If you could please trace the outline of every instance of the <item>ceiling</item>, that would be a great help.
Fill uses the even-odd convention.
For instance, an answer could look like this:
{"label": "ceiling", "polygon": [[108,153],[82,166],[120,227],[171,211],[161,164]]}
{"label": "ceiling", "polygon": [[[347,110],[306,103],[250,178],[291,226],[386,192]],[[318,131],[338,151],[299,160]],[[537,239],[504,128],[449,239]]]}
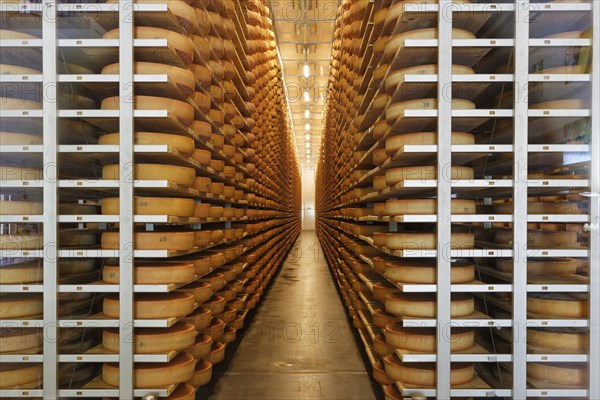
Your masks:
{"label": "ceiling", "polygon": [[337,10],[341,0],[269,0],[268,4],[273,22],[275,34],[283,67],[283,76],[287,91],[300,165],[306,167],[314,166],[317,160],[322,132],[330,60]]}

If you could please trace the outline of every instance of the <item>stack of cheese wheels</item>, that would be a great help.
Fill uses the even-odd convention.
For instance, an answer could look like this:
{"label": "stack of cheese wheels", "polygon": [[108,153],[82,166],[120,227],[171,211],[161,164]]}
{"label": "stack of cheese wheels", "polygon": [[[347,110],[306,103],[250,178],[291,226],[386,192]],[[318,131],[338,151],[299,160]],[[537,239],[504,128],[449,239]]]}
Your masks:
{"label": "stack of cheese wheels", "polygon": [[[169,328],[137,328],[133,336],[134,350],[135,354],[157,354],[183,350],[193,345],[197,334],[195,327],[192,324],[180,322]],[[112,352],[119,352],[119,332],[115,329],[104,329],[102,339],[102,344],[105,349]]]}
{"label": "stack of cheese wheels", "polygon": [[[195,236],[194,232],[134,232],[135,250],[159,250],[182,251],[189,251],[195,247]],[[104,249],[119,249],[119,232],[103,232],[100,246]]]}
{"label": "stack of cheese wheels", "polygon": [[[395,199],[393,200],[387,200],[384,205],[384,210],[383,215],[393,216],[400,215],[428,215],[437,213],[437,200],[433,199]],[[476,204],[474,200],[458,199],[453,199],[451,202],[451,210],[452,214],[474,214],[476,211]]]}
{"label": "stack of cheese wheels", "polygon": [[[155,263],[157,264],[136,263],[134,267],[134,280],[135,284],[178,284],[190,282],[195,278],[195,265],[192,263]],[[110,284],[118,284],[120,279],[120,269],[118,265],[105,265],[103,269],[103,281]]]}
{"label": "stack of cheese wheels", "polygon": [[585,363],[561,363],[527,363],[527,376],[529,380],[534,380],[545,387],[570,388],[583,388],[587,386],[589,374],[587,364]]}
{"label": "stack of cheese wheels", "polygon": [[[423,387],[436,387],[436,363],[405,363],[400,361],[396,355],[391,354],[384,357],[385,371],[387,376],[397,382],[401,382],[405,384]],[[461,385],[472,381],[474,374],[474,365],[466,363],[455,363],[451,364],[450,379],[451,386]]]}
{"label": "stack of cheese wheels", "polygon": [[[134,37],[137,39],[167,39],[169,48],[173,49],[187,64],[192,63],[194,55],[194,45],[191,39],[181,34],[168,30],[159,28],[138,26],[134,28]],[[105,39],[119,39],[119,28],[106,32],[103,37]]]}
{"label": "stack of cheese wheels", "polygon": [[[403,48],[406,40],[425,39],[437,39],[437,35],[438,31],[437,28],[427,28],[423,29],[419,29],[400,33],[389,38],[386,44],[384,52],[384,58],[388,63],[391,62],[396,55],[399,49]],[[454,28],[452,31],[452,35],[453,39],[474,39],[477,37],[471,32]]]}
{"label": "stack of cheese wheels", "polygon": [[[166,387],[188,381],[194,376],[196,360],[190,355],[186,353],[180,353],[174,359],[167,363],[137,363],[134,365],[133,378],[136,388],[155,388]],[[102,373],[102,378],[104,382],[112,386],[119,387],[119,368],[118,364],[112,363],[104,363]]]}
{"label": "stack of cheese wheels", "polygon": [[27,363],[0,363],[0,388],[3,389],[17,388],[24,389],[31,389],[39,387],[42,384],[43,372],[41,364]]}
{"label": "stack of cheese wheels", "polygon": [[2,344],[0,351],[0,354],[28,354],[37,353],[42,349],[43,343],[43,333],[40,329],[28,328],[0,328],[0,340]]}
{"label": "stack of cheese wheels", "polygon": [[[143,96],[139,95],[134,97],[134,103],[135,109],[142,110],[165,110],[168,112],[169,118],[173,118],[178,120],[189,127],[194,119],[194,109],[192,105],[184,101],[161,97],[151,96]],[[119,109],[119,96],[115,96],[104,99],[101,104],[101,109],[112,110]]]}
{"label": "stack of cheese wheels", "polygon": [[[193,199],[179,198],[147,197],[136,197],[134,205],[134,213],[138,215],[163,215],[183,217],[190,217],[194,216],[196,209],[196,205]],[[115,215],[119,213],[120,207],[120,198],[106,198],[102,200],[102,214],[107,215]]]}
{"label": "stack of cheese wheels", "polygon": [[[435,329],[427,328],[404,328],[402,323],[395,323],[393,324],[388,324],[385,329],[385,335],[386,343],[396,349],[400,349],[412,352],[429,353],[435,353],[437,348],[437,341]],[[468,328],[456,328],[451,331],[450,337],[445,339],[449,340],[452,352],[458,352],[467,350],[473,347],[475,343],[475,330]]]}
{"label": "stack of cheese wheels", "polygon": [[[577,272],[578,264],[576,259],[564,258],[528,258],[527,263],[527,268],[528,274],[535,275],[565,275],[574,274]],[[514,264],[512,259],[498,258],[495,262],[496,269],[505,272],[512,273]]]}
{"label": "stack of cheese wheels", "polygon": [[0,319],[30,319],[41,316],[43,312],[43,300],[41,295],[3,294],[0,298]]}
{"label": "stack of cheese wheels", "polygon": [[527,345],[530,352],[553,354],[557,353],[574,354],[578,354],[587,353],[589,346],[589,338],[586,332],[573,328],[528,328],[527,333]]}
{"label": "stack of cheese wheels", "polygon": [[[192,138],[180,135],[163,133],[147,132],[134,132],[134,142],[138,145],[167,145],[172,148],[187,156],[191,156],[195,149],[195,144]],[[119,145],[120,135],[117,133],[112,133],[110,134],[102,135],[97,142],[102,145]]]}
{"label": "stack of cheese wheels", "polygon": [[587,318],[588,312],[588,300],[586,295],[582,293],[529,293],[527,301],[527,305],[528,313],[538,316],[560,319],[576,319]]}
{"label": "stack of cheese wheels", "polygon": [[[144,293],[136,295],[134,302],[134,314],[136,319],[153,319],[177,317],[184,317],[191,313],[194,309],[194,296],[190,294],[177,292],[156,294],[148,294]],[[104,298],[103,305],[103,311],[106,316],[114,318],[118,318],[120,313],[119,310],[119,300],[118,295],[109,295]]]}
{"label": "stack of cheese wheels", "polygon": [[[407,232],[401,233],[375,233],[373,236],[375,246],[386,248],[390,250],[429,250],[436,249],[437,245],[437,237],[436,233]],[[452,249],[470,249],[474,248],[474,234],[470,233],[452,233],[450,245]]]}
{"label": "stack of cheese wheels", "polygon": [[4,262],[0,268],[0,285],[15,284],[21,284],[41,282],[43,278],[42,264],[41,260],[26,261],[22,260],[16,260],[4,264]]}
{"label": "stack of cheese wheels", "polygon": [[194,325],[196,329],[200,331],[206,328],[210,325],[211,319],[211,312],[209,308],[199,307],[191,313],[182,319],[184,322],[188,322]]}
{"label": "stack of cheese wheels", "polygon": [[[577,247],[577,236],[576,232],[556,232],[536,230],[529,230],[527,235],[528,237],[528,248],[573,248]],[[504,230],[502,231],[497,231],[495,235],[495,242],[500,244],[513,246],[513,234],[512,230]]]}
{"label": "stack of cheese wheels", "polygon": [[[183,186],[190,187],[193,185],[196,177],[194,168],[159,164],[135,164],[134,168],[133,179],[140,180],[167,180]],[[102,179],[116,180],[119,179],[120,173],[118,164],[103,166],[102,173]]]}
{"label": "stack of cheese wheels", "polygon": [[[423,293],[395,293],[386,295],[385,304],[386,311],[399,317],[436,318],[437,312],[437,303],[435,294]],[[451,316],[454,318],[464,317],[470,315],[475,311],[474,304],[474,299],[471,295],[465,294],[454,294],[451,299],[450,310]]]}
{"label": "stack of cheese wheels", "polygon": [[[435,262],[423,260],[404,260],[400,261],[390,261],[386,262],[384,275],[389,281],[393,282],[419,284],[435,284],[437,280],[437,266]],[[458,284],[472,282],[475,278],[475,267],[473,263],[468,261],[459,260],[451,262],[451,283]]]}

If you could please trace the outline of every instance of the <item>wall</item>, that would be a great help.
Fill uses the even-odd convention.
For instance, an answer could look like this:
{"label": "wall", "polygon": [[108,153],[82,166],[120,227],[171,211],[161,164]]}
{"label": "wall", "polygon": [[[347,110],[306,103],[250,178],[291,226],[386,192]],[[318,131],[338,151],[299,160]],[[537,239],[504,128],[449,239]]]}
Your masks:
{"label": "wall", "polygon": [[303,167],[301,171],[302,175],[302,197],[303,207],[302,229],[305,230],[315,230],[315,168],[311,166],[312,167]]}

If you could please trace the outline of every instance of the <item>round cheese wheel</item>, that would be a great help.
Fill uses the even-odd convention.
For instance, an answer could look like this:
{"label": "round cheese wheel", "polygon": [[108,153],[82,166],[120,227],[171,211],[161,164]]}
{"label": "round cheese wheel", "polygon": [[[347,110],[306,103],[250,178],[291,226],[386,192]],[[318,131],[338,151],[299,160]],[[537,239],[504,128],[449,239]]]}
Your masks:
{"label": "round cheese wheel", "polygon": [[[180,351],[185,349],[194,344],[197,333],[194,326],[192,324],[180,322],[169,328],[136,328],[133,336],[134,354],[159,354],[174,351]],[[103,347],[109,351],[117,353],[120,345],[119,333],[118,329],[103,329],[102,343]]]}
{"label": "round cheese wheel", "polygon": [[573,65],[563,66],[551,68],[547,68],[534,72],[537,74],[584,74],[586,70],[585,66],[577,64],[578,65]]}
{"label": "round cheese wheel", "polygon": [[[395,216],[398,215],[428,215],[437,213],[437,200],[433,199],[401,199],[399,200],[387,200],[385,204],[385,210],[383,215]],[[451,202],[451,208],[452,214],[474,214],[476,211],[476,204],[474,200],[454,199]]]}
{"label": "round cheese wheel", "polygon": [[[169,47],[174,49],[184,62],[188,64],[192,63],[194,54],[194,45],[190,38],[176,32],[164,29],[151,27],[135,26],[134,29],[134,37],[137,39],[167,39],[168,45]],[[117,28],[105,33],[103,37],[105,39],[119,39],[119,29]]]}
{"label": "round cheese wheel", "polygon": [[169,400],[195,400],[196,394],[196,388],[189,384],[185,383],[186,384],[179,384],[170,396],[165,399]]}
{"label": "round cheese wheel", "polygon": [[[560,201],[556,202],[528,202],[528,213],[533,214],[577,214],[581,213],[577,203],[573,202],[567,202]],[[506,203],[504,204],[498,204],[494,205],[494,212],[504,214],[508,214],[513,212],[513,207],[512,203]]]}
{"label": "round cheese wheel", "polygon": [[[194,216],[196,205],[193,199],[179,198],[144,197],[135,197],[134,212],[138,215],[162,215],[186,217],[190,217]],[[120,198],[104,198],[102,201],[102,214],[107,215],[114,215],[119,214],[120,206]]]}
{"label": "round cheese wheel", "polygon": [[[393,123],[399,118],[403,118],[405,110],[436,110],[438,103],[436,98],[425,98],[421,99],[403,101],[391,104],[386,110],[386,119],[389,123]],[[459,109],[476,109],[476,104],[468,100],[458,99],[452,99],[452,109],[458,110]]]}
{"label": "round cheese wheel", "polygon": [[96,245],[98,241],[97,233],[78,229],[73,229],[71,230],[61,230],[59,233],[59,241],[61,247],[74,247],[89,246]]}
{"label": "round cheese wheel", "polygon": [[[212,337],[214,341],[219,340],[222,336],[224,331],[225,325],[224,321],[223,321],[219,319],[213,318],[209,326],[201,331],[202,334],[208,335]],[[213,345],[214,347],[214,343],[213,341]]]}
{"label": "round cheese wheel", "polygon": [[380,333],[373,338],[373,349],[376,354],[381,357],[383,357],[394,352],[395,348],[389,345],[385,342],[385,338]]}
{"label": "round cheese wheel", "polygon": [[[374,234],[374,240],[379,237],[384,236],[385,247],[391,250],[423,250],[436,249],[437,245],[437,235],[434,233],[408,232],[402,233]],[[470,249],[474,248],[474,244],[475,238],[473,233],[453,233],[451,236],[451,249]]]}
{"label": "round cheese wheel", "polygon": [[[137,232],[134,234],[135,250],[167,250],[182,251],[191,250],[195,245],[195,236],[193,232]],[[119,232],[103,232],[100,246],[104,249],[119,249]]]}
{"label": "round cheese wheel", "polygon": [[1,353],[5,354],[10,353],[16,354],[20,352],[23,353],[28,353],[33,351],[37,352],[43,345],[43,333],[41,329],[25,328],[0,328],[0,340],[2,344]]}
{"label": "round cheese wheel", "polygon": [[[385,150],[388,155],[395,154],[397,151],[402,150],[405,145],[433,145],[437,144],[437,132],[416,132],[414,133],[406,133],[392,136],[386,139],[385,146]],[[473,134],[461,132],[452,132],[451,137],[451,141],[453,145],[468,145],[475,144],[475,138]]]}
{"label": "round cheese wheel", "polygon": [[206,166],[210,166],[212,156],[210,151],[202,149],[195,149],[193,152],[192,157],[195,161],[202,165]]}
{"label": "round cheese wheel", "polygon": [[[386,311],[398,316],[405,317],[435,318],[437,314],[436,303],[436,294],[422,293],[417,294],[395,293],[386,296],[385,305]],[[473,297],[467,294],[453,294],[450,307],[451,315],[454,318],[470,315],[474,312],[474,301]]]}
{"label": "round cheese wheel", "polygon": [[[134,70],[135,74],[162,75],[167,75],[169,80],[173,82],[178,87],[187,95],[193,94],[196,84],[196,78],[193,72],[189,70],[165,64],[146,62],[134,62]],[[115,63],[104,67],[101,72],[102,74],[119,75],[119,63]],[[170,3],[174,3],[172,0]]]}
{"label": "round cheese wheel", "polygon": [[30,39],[40,39],[40,37],[35,36],[28,34],[16,31],[8,30],[4,29],[0,29],[0,40],[4,40],[23,39],[25,40]]}
{"label": "round cheese wheel", "polygon": [[42,296],[35,295],[11,294],[3,294],[0,298],[0,319],[12,319],[27,318],[39,316],[43,313],[43,301]]}
{"label": "round cheese wheel", "polygon": [[527,374],[528,378],[534,379],[551,384],[575,386],[586,386],[588,382],[588,377],[589,375],[586,363],[528,363],[527,368]]}
{"label": "round cheese wheel", "polygon": [[42,364],[24,363],[0,363],[0,388],[4,389],[13,388],[36,388],[42,383],[43,373]]}
{"label": "round cheese wheel", "polygon": [[211,179],[206,177],[196,177],[194,184],[192,187],[193,189],[198,191],[201,193],[210,193],[211,187]]}
{"label": "round cheese wheel", "polygon": [[213,341],[211,337],[207,335],[199,334],[196,338],[193,344],[184,351],[189,354],[195,358],[201,360],[199,359],[205,360],[210,357],[210,353],[212,349],[212,345]]}
{"label": "round cheese wheel", "polygon": [[179,291],[189,293],[193,295],[196,303],[200,304],[204,303],[212,297],[213,293],[211,284],[206,282],[194,282],[177,290]]}
{"label": "round cheese wheel", "polygon": [[[539,275],[539,274],[548,275],[561,275],[576,274],[578,267],[576,259],[562,258],[539,258],[541,259],[528,258],[527,263],[527,268],[528,274]],[[498,258],[495,262],[496,268],[501,271],[512,273],[514,264],[512,259]]]}
{"label": "round cheese wheel", "polygon": [[555,329],[528,328],[527,335],[527,343],[530,350],[534,349],[549,353],[553,353],[557,351],[572,353],[584,353],[588,351],[589,339],[587,333],[572,329],[559,330]]}
{"label": "round cheese wheel", "polygon": [[[547,231],[529,230],[527,234],[528,238],[528,248],[551,248],[556,247],[560,248],[577,247],[577,234],[574,232],[555,232]],[[513,245],[513,234],[512,230],[503,230],[495,232],[495,242],[499,244],[509,245]]]}
{"label": "round cheese wheel", "polygon": [[[195,275],[195,265],[192,263],[180,263],[148,264],[136,264],[134,267],[134,280],[135,284],[172,284],[189,282],[193,280]],[[118,265],[105,265],[103,268],[103,281],[110,284],[118,284],[120,280],[119,273],[120,269]]]}
{"label": "round cheese wheel", "polygon": [[212,377],[212,365],[209,361],[201,360],[196,364],[195,371],[193,378],[186,383],[196,388],[203,386],[207,384],[211,381]]}
{"label": "round cheese wheel", "polygon": [[530,109],[582,109],[589,108],[585,100],[579,99],[567,99],[565,100],[560,100],[548,101],[535,104],[529,104]]}
{"label": "round cheese wheel", "polygon": [[34,101],[17,98],[0,97],[0,104],[2,104],[2,110],[38,110],[42,109],[42,103]]}
{"label": "round cheese wheel", "polygon": [[31,145],[40,145],[43,143],[43,139],[42,135],[25,133],[10,132],[0,131],[0,145],[24,145],[22,146]]}
{"label": "round cheese wheel", "polygon": [[[401,322],[385,326],[385,335],[386,343],[396,349],[400,349],[417,352],[430,353],[435,353],[437,349],[437,343],[436,330],[429,328],[404,328]],[[447,336],[442,339],[450,342],[451,352],[459,352],[469,349],[475,345],[475,330],[468,328],[453,328],[448,337],[448,332],[443,333]]]}
{"label": "round cheese wheel", "polygon": [[[167,180],[185,186],[189,187],[194,184],[196,173],[194,168],[176,166],[159,164],[139,164],[135,164],[135,170],[133,178],[137,180]],[[120,175],[120,168],[119,164],[113,164],[102,167],[102,179],[118,180]]]}
{"label": "round cheese wheel", "polygon": [[[167,110],[170,117],[172,115],[186,125],[190,125],[194,119],[194,109],[192,105],[187,102],[168,98],[152,96],[144,96],[136,95],[134,98],[134,107],[138,110]],[[116,110],[120,108],[119,96],[112,96],[101,101],[101,109]]]}
{"label": "round cheese wheel", "polygon": [[0,267],[0,285],[15,284],[21,284],[41,282],[43,278],[42,260],[34,260],[32,261],[27,261],[8,264],[2,264]]}
{"label": "round cheese wheel", "polygon": [[[384,275],[389,281],[394,282],[421,284],[435,284],[437,280],[437,268],[435,263],[417,262],[396,262],[392,261],[386,263]],[[464,261],[454,261],[451,266],[451,283],[458,284],[472,282],[475,278],[475,267],[472,263]]]}
{"label": "round cheese wheel", "polygon": [[[422,387],[436,387],[436,363],[404,363],[400,361],[396,355],[391,354],[385,357],[384,360],[386,374],[392,379],[398,382],[402,382],[406,384]],[[451,365],[450,378],[450,382],[452,386],[460,385],[470,382],[474,376],[474,365],[466,363],[454,363]]]}
{"label": "round cheese wheel", "polygon": [[93,271],[96,267],[96,263],[94,259],[61,259],[59,265],[59,271],[61,275],[66,275],[81,274]]}
{"label": "round cheese wheel", "polygon": [[395,382],[387,376],[382,362],[381,361],[377,361],[373,366],[373,378],[379,383],[383,385],[391,385]]}
{"label": "round cheese wheel", "polygon": [[39,168],[30,167],[24,166],[17,166],[13,164],[0,164],[0,180],[4,182],[4,181],[15,180],[39,180],[43,179],[43,171]]}
{"label": "round cheese wheel", "polygon": [[585,295],[576,293],[569,294],[557,293],[529,293],[527,301],[527,306],[528,312],[547,317],[554,318],[586,318],[588,313],[588,302]]}
{"label": "round cheese wheel", "polygon": [[210,309],[212,315],[218,314],[223,312],[225,307],[225,300],[223,297],[219,296],[213,296],[213,297],[209,299],[210,300],[206,302],[204,306]]}
{"label": "round cheese wheel", "polygon": [[42,74],[42,71],[27,67],[17,65],[1,64],[0,62],[0,75],[35,75]]}
{"label": "round cheese wheel", "polygon": [[214,342],[213,345],[209,361],[214,365],[219,363],[224,360],[225,354],[225,347],[226,349],[225,343],[219,342]]}
{"label": "round cheese wheel", "polygon": [[[392,72],[386,77],[385,84],[386,92],[391,95],[395,92],[398,86],[403,83],[406,75],[414,75],[437,74],[438,69],[436,64],[431,64],[427,65],[423,65],[400,69]],[[456,75],[461,74],[467,75],[475,73],[473,69],[465,66],[457,65],[452,65],[452,74]]]}
{"label": "round cheese wheel", "polygon": [[[390,37],[385,48],[384,56],[387,62],[391,62],[396,55],[399,49],[404,46],[405,40],[414,39],[437,39],[437,35],[438,31],[437,28],[425,28],[401,33]],[[452,28],[452,39],[475,39],[476,37],[473,33],[462,29]]]}
{"label": "round cheese wheel", "polygon": [[[167,145],[177,150],[185,155],[191,155],[195,149],[195,144],[193,139],[185,136],[180,135],[148,132],[134,132],[134,138],[135,144],[142,145]],[[120,135],[117,133],[113,133],[100,136],[97,144],[106,145],[119,145]]]}
{"label": "round cheese wheel", "polygon": [[[195,359],[190,355],[185,353],[181,353],[168,363],[136,363],[134,367],[133,377],[136,388],[146,388],[163,387],[188,381],[193,377],[195,368]],[[110,385],[117,387],[119,386],[119,365],[116,363],[106,363],[103,365],[102,376],[103,381]]]}
{"label": "round cheese wheel", "polygon": [[[412,166],[408,167],[403,167],[393,168],[386,171],[385,176],[386,183],[388,186],[392,186],[404,180],[433,180],[437,179],[437,166]],[[454,180],[474,180],[474,171],[471,167],[452,166],[450,170],[450,176],[444,177]]]}
{"label": "round cheese wheel", "polygon": [[[157,294],[136,294],[134,301],[134,311],[136,319],[150,319],[179,317],[186,316],[194,310],[194,299],[193,295],[177,292]],[[118,295],[111,294],[105,297],[103,303],[103,311],[106,316],[113,318],[119,318],[119,300]]]}
{"label": "round cheese wheel", "polygon": [[43,237],[40,235],[24,234],[20,235],[2,234],[0,237],[0,250],[8,250],[12,251],[23,250],[31,250],[42,249],[44,245]]}

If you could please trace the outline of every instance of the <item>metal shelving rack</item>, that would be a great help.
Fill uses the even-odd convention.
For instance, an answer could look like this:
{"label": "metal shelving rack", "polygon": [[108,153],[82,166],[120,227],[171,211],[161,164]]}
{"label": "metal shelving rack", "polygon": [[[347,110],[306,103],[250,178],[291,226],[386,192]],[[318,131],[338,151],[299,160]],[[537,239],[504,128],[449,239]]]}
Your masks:
{"label": "metal shelving rack", "polygon": [[[343,259],[343,251],[353,252],[352,248],[336,236],[341,235],[354,243],[368,244],[388,256],[407,258],[437,258],[437,284],[407,284],[391,282],[401,293],[437,293],[437,318],[400,318],[404,327],[437,327],[437,354],[413,354],[397,350],[397,356],[405,363],[436,362],[437,383],[435,388],[412,387],[397,383],[401,396],[421,395],[432,398],[471,397],[507,397],[522,399],[530,397],[600,398],[600,385],[596,377],[600,371],[599,290],[599,178],[597,173],[590,172],[588,179],[522,179],[527,176],[531,153],[570,153],[585,152],[591,155],[591,171],[599,170],[600,150],[599,108],[600,74],[596,67],[590,74],[530,74],[530,49],[576,46],[593,47],[593,66],[599,65],[600,8],[596,2],[560,2],[541,3],[524,0],[500,3],[454,4],[449,0],[440,0],[435,4],[404,4],[404,14],[414,13],[415,18],[399,19],[391,35],[412,29],[411,22],[420,23],[422,14],[437,15],[438,39],[407,39],[389,66],[399,70],[410,56],[420,58],[410,50],[433,48],[437,53],[421,63],[438,63],[438,75],[404,75],[404,83],[438,84],[438,99],[446,98],[452,87],[474,83],[504,82],[514,87],[515,94],[538,82],[583,82],[591,87],[590,109],[531,110],[527,102],[516,96],[511,109],[452,110],[450,101],[439,101],[437,110],[405,110],[403,119],[416,118],[437,123],[437,145],[407,145],[377,167],[370,165],[369,158],[400,122],[396,122],[384,137],[374,140],[370,135],[376,122],[384,117],[369,116],[375,95],[384,84],[373,85],[374,78],[364,78],[360,87],[364,98],[356,116],[363,113],[369,122],[360,126],[365,131],[353,150],[367,152],[350,170],[369,170],[343,188],[348,173],[343,172],[339,154],[328,164],[321,160],[322,185],[318,207],[320,238],[344,297],[348,294],[347,262]],[[340,225],[343,221],[358,224],[388,223],[388,233],[397,231],[398,223],[436,223],[437,243],[449,243],[452,225],[458,223],[512,223],[515,243],[507,248],[486,247],[445,252],[433,250],[391,250],[375,246],[372,237],[358,235]],[[452,181],[444,179],[425,181],[406,180],[379,192],[370,187],[372,179],[389,168],[416,161],[437,165],[438,176],[444,176],[445,167],[458,159],[460,165],[483,155],[508,153],[513,155],[515,167],[511,178]],[[528,328],[534,326],[564,328],[587,328],[590,348],[587,354],[543,354],[531,353],[524,338]],[[452,121],[462,117],[478,117],[482,119],[514,118],[514,136],[510,144],[451,145]],[[569,117],[590,118],[592,127],[590,144],[529,144],[530,118],[542,118]],[[493,354],[482,348],[462,353],[451,353],[449,341],[443,339],[445,330],[449,327],[507,328],[513,332],[511,352]],[[527,314],[527,294],[541,292],[584,293],[588,295],[589,317],[580,319],[553,319]],[[589,247],[577,249],[528,249],[528,224],[543,222],[584,224],[589,237]],[[587,363],[588,387],[584,389],[532,387],[525,372],[529,362],[564,362]],[[565,23],[573,12],[588,13],[592,21],[593,37],[588,39],[548,39],[530,38],[531,16],[565,12]],[[451,74],[453,56],[464,57],[459,49],[482,48],[511,49],[515,63],[513,73],[461,75]],[[490,363],[512,363],[512,382],[509,388],[500,388],[484,383],[479,387],[450,387],[450,365],[455,362]],[[529,257],[544,258],[561,257],[586,258],[589,262],[588,280],[576,280],[552,283],[527,280],[527,261]],[[486,283],[479,280],[465,284],[450,284],[450,261],[456,258],[483,259],[514,258],[514,275],[496,276],[501,282]],[[340,210],[351,206],[372,208],[374,202],[419,196],[437,198],[437,214],[384,217],[373,215],[358,217],[341,216]],[[452,28],[482,13],[488,16],[499,13],[512,14],[514,35],[511,39],[452,39]],[[528,213],[528,197],[556,193],[560,190],[577,189],[589,197],[589,209],[585,214],[540,215]],[[501,318],[480,314],[464,318],[450,318],[450,297],[452,293],[472,293],[490,303],[494,298],[486,297],[486,293],[513,294],[513,303],[499,304],[511,316]],[[484,197],[502,196],[513,199],[513,212],[509,214],[478,213],[473,215],[452,215],[450,206],[451,198],[463,195],[467,198],[480,191],[486,191]],[[374,332],[369,320],[373,311],[371,300],[361,292],[359,297],[370,312],[357,311],[365,327],[359,331],[372,364]],[[379,6],[370,0],[365,19],[368,29],[361,29],[363,61],[360,69],[375,69],[371,63],[372,45],[367,42],[373,29],[372,15]],[[386,280],[373,272],[355,275],[372,291],[374,283]],[[347,194],[356,188],[367,188],[367,193],[358,198],[349,198]],[[349,122],[335,121],[341,133],[354,124],[352,117]],[[371,256],[359,255],[363,262],[375,269]],[[398,88],[387,104],[392,104],[399,93]],[[336,140],[338,146],[345,137],[340,133]],[[424,122],[422,128],[436,125]]]}

